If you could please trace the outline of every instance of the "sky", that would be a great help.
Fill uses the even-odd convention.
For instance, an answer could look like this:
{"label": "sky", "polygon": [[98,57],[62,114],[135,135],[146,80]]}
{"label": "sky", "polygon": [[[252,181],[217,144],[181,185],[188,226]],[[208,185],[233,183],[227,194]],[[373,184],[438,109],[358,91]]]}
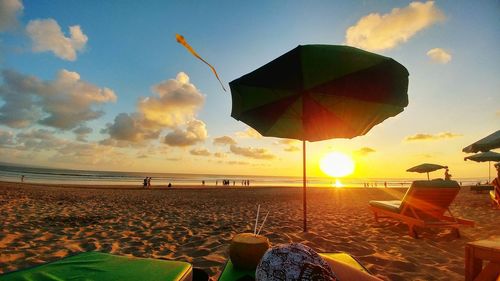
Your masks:
{"label": "sky", "polygon": [[0,0],[0,162],[37,166],[89,170],[246,175],[302,176],[302,142],[261,136],[245,124],[231,117],[231,94],[224,91],[208,66],[193,56],[176,41],[175,34],[181,34],[202,57],[216,68],[225,88],[229,89],[228,83],[257,68],[299,45],[312,44],[348,45],[393,58],[409,70],[409,104],[403,112],[374,127],[365,135],[350,139],[336,139],[307,143],[307,171],[310,176],[325,176],[319,168],[320,158],[331,152],[342,152],[352,157],[355,163],[353,178],[406,178],[422,176],[405,172],[408,168],[423,163],[447,164],[455,178],[488,177],[488,164],[465,161],[462,148],[500,129],[500,57],[497,49],[500,44],[500,1],[146,1]]}

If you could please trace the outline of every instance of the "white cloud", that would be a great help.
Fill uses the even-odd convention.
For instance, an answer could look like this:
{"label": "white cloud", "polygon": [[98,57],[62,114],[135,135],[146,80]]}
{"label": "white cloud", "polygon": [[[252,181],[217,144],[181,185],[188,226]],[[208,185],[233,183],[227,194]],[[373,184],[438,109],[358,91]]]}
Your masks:
{"label": "white cloud", "polygon": [[170,79],[153,86],[152,90],[158,96],[153,96],[142,99],[139,103],[138,108],[140,113],[143,114],[144,118],[163,127],[173,128],[184,124],[188,121],[193,119],[196,113],[203,104],[205,98],[193,84],[189,82],[189,76],[183,72],[179,72],[176,79]]}
{"label": "white cloud", "polygon": [[349,45],[372,51],[379,51],[394,48],[399,44],[407,41],[418,32],[432,25],[437,22],[444,20],[445,16],[434,4],[434,1],[428,1],[424,3],[420,2],[411,2],[406,8],[394,8],[390,13],[386,14],[372,13],[360,19],[355,25],[348,28],[346,32],[346,44]]}
{"label": "white cloud", "polygon": [[84,34],[79,25],[71,26],[69,27],[70,37],[66,37],[61,30],[61,28],[57,22],[53,19],[44,19],[42,20],[31,20],[26,27],[27,34],[33,40],[33,51],[38,52],[42,52],[51,51],[58,57],[65,60],[74,61],[77,57],[77,52],[83,50],[89,38]]}
{"label": "white cloud", "polygon": [[175,129],[175,130],[167,134],[164,139],[164,143],[165,143],[171,146],[180,146],[180,147],[193,145],[197,143],[203,142],[208,136],[205,123],[199,120],[193,120],[188,122],[186,130]]}
{"label": "white cloud", "polygon": [[[203,104],[205,98],[193,84],[189,82],[189,76],[183,72],[179,72],[175,79],[166,80],[152,87],[154,95],[149,97],[143,98],[138,102],[137,108],[137,112],[131,113],[122,113],[117,116],[113,123],[107,124],[107,128],[100,132],[107,133],[111,137],[103,142],[109,145],[117,145],[112,140],[125,141],[138,144],[146,140],[157,139],[162,131],[168,129],[172,129],[165,139],[165,143],[175,146],[182,146],[194,144],[205,139],[207,134],[205,127],[203,122],[195,119],[196,114]],[[189,130],[185,131],[181,130],[182,126],[187,126]],[[204,126],[198,126],[192,124],[199,124],[200,121]],[[120,142],[119,145],[124,144]]]}
{"label": "white cloud", "polygon": [[81,125],[87,121],[97,119],[105,113],[95,108],[97,106],[104,103],[116,101],[116,96],[114,92],[107,88],[100,88],[92,84],[81,80],[78,73],[63,69],[58,74],[55,80],[51,81],[42,81],[35,77],[21,74],[11,70],[4,70],[2,73],[3,83],[0,87],[0,98],[5,102],[0,109],[0,123],[11,127],[18,128],[28,127],[34,123],[37,123],[61,129],[73,129]]}
{"label": "white cloud", "polygon": [[14,28],[18,25],[17,15],[24,9],[22,2],[18,0],[0,0],[0,33]]}
{"label": "white cloud", "polygon": [[429,57],[434,61],[439,63],[444,64],[448,63],[452,58],[451,54],[440,48],[433,48],[427,52],[427,56]]}

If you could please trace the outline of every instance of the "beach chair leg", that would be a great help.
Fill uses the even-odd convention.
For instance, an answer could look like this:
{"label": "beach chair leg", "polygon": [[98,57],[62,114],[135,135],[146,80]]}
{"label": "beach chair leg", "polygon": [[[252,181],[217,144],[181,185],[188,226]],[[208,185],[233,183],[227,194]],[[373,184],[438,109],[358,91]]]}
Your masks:
{"label": "beach chair leg", "polygon": [[409,229],[409,235],[414,238],[417,239],[418,239],[418,233],[417,233],[414,225],[410,225],[410,224],[408,225]]}

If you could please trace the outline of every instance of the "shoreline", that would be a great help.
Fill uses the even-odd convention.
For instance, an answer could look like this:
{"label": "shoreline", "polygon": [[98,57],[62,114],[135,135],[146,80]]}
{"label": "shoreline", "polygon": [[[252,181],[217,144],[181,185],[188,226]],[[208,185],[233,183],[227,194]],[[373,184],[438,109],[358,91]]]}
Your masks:
{"label": "shoreline", "polygon": [[461,228],[462,238],[456,238],[451,230],[422,230],[420,240],[409,237],[406,225],[387,220],[376,223],[368,207],[368,201],[401,199],[406,189],[394,188],[308,188],[308,233],[302,233],[302,189],[293,187],[259,188],[226,187],[154,189],[147,191],[143,189],[92,188],[91,186],[20,184],[0,182],[0,217],[5,218],[0,223],[0,273],[21,269],[56,260],[69,255],[86,251],[99,251],[122,255],[187,261],[208,272],[213,279],[217,277],[228,257],[228,250],[231,239],[237,233],[252,232],[255,220],[256,206],[261,204],[261,211],[271,211],[262,232],[274,244],[297,242],[304,243],[318,252],[347,252],[354,256],[375,275],[384,280],[460,280],[464,278],[464,247],[466,242],[485,239],[498,235],[498,211],[490,208],[487,195],[470,192],[467,188],[462,189],[450,208],[456,216],[476,220],[476,228]]}

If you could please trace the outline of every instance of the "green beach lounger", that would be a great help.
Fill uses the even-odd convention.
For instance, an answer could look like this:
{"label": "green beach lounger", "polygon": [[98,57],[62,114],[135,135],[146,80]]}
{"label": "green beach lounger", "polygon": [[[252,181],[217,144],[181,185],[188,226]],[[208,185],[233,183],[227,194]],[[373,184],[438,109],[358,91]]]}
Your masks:
{"label": "green beach lounger", "polygon": [[116,281],[138,280],[157,281],[177,281],[192,280],[192,265],[186,262],[121,256],[97,252],[86,252],[34,267],[0,275],[0,281],[62,281],[66,280],[105,281],[109,280]]}
{"label": "green beach lounger", "polygon": [[[254,280],[255,276],[255,270],[241,270],[234,267],[230,259],[229,258],[218,280],[221,281],[226,281],[249,280]],[[368,270],[353,257],[346,253],[340,252],[342,253],[320,253],[319,255],[323,257],[327,257],[334,260],[347,264],[355,268],[368,274],[372,274]]]}

